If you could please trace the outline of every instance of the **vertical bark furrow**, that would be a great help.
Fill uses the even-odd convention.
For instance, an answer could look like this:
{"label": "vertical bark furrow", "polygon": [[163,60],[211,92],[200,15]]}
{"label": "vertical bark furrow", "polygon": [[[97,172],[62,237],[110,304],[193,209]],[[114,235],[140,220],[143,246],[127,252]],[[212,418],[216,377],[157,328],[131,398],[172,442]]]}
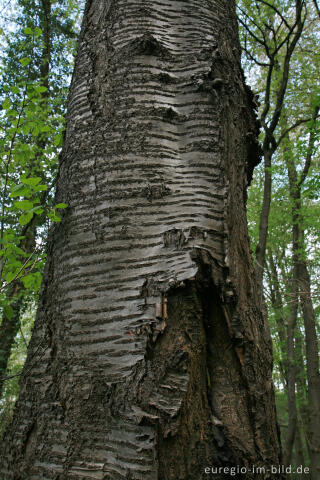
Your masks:
{"label": "vertical bark furrow", "polygon": [[[52,232],[40,307],[26,368],[26,376],[12,428],[6,439],[14,445],[0,469],[6,479],[21,478],[169,480],[201,479],[205,465],[225,465],[279,461],[272,402],[270,353],[264,325],[255,304],[246,229],[244,201],[246,182],[246,145],[243,140],[252,120],[243,83],[232,2],[199,0],[153,2],[146,0],[90,0],[87,5],[68,107],[67,130],[60,168],[57,199],[70,205],[58,227]],[[41,363],[33,364],[31,358],[42,338],[46,348]],[[248,419],[253,404],[255,411],[251,423]]]}

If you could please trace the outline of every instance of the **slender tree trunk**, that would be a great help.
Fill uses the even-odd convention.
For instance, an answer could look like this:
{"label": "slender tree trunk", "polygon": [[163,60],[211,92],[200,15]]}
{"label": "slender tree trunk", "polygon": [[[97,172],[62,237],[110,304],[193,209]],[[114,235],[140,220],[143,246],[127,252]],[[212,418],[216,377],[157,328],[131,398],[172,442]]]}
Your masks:
{"label": "slender tree trunk", "polygon": [[272,184],[271,163],[273,151],[264,146],[264,184],[262,208],[261,210],[259,224],[259,236],[255,254],[256,260],[255,271],[258,293],[262,303],[263,291],[263,276],[265,264],[269,219],[271,200]]}
{"label": "slender tree trunk", "polygon": [[[18,282],[11,288],[7,297],[12,301],[11,306],[13,311],[13,315],[9,317],[3,313],[0,329],[0,399],[3,391],[4,381],[11,352],[12,347],[17,333],[19,329],[20,321],[21,297],[22,296],[18,296],[22,286]],[[16,298],[16,300],[12,299]]]}
{"label": "slender tree trunk", "polygon": [[[305,466],[306,464],[303,450],[303,446],[301,430],[299,426],[300,425],[297,425],[295,437],[295,462],[296,466]],[[296,474],[296,478],[300,480],[301,480],[309,478],[310,477],[305,474],[304,473],[300,475]]]}
{"label": "slender tree trunk", "polygon": [[[276,314],[277,329],[283,352],[283,356],[286,360],[285,364],[280,361],[280,368],[286,388],[288,401],[288,427],[286,432],[284,450],[284,458],[283,463],[288,467],[291,463],[296,432],[297,422],[296,391],[296,372],[297,368],[295,350],[295,331],[297,320],[299,296],[297,269],[293,268],[293,276],[291,284],[290,309],[290,313],[287,322],[287,327],[285,327],[282,311],[282,303],[276,266],[272,254],[269,254],[269,261],[271,269],[272,295],[271,301]],[[295,225],[293,231],[293,241],[296,246],[298,230]]]}
{"label": "slender tree trunk", "polygon": [[[20,280],[16,280],[8,289],[6,293],[6,300],[12,308],[13,312],[12,316],[3,315],[0,327],[0,399],[3,392],[4,382],[6,377],[6,373],[11,353],[16,337],[20,327],[20,317],[22,309],[25,303],[24,286]],[[35,219],[33,219],[27,227],[24,237],[21,242],[20,248],[28,253],[33,251],[35,247],[35,240],[36,230]],[[23,262],[26,259],[22,258]]]}
{"label": "slender tree trunk", "polygon": [[288,321],[287,334],[287,383],[288,405],[288,429],[286,437],[284,452],[284,464],[288,466],[291,464],[293,449],[295,438],[297,423],[296,390],[296,370],[295,347],[295,329],[297,320],[298,306],[298,285],[297,270],[295,267],[293,271],[292,288],[292,293],[290,309],[290,313]]}
{"label": "slender tree trunk", "polygon": [[[0,470],[3,479],[119,479],[200,480],[209,466],[277,465],[281,463],[271,375],[272,357],[269,330],[259,308],[250,256],[245,213],[247,177],[255,153],[256,123],[241,69],[234,1],[189,0],[152,3],[146,0],[92,0],[87,3],[68,105],[67,129],[58,182],[57,201],[65,201],[70,207],[51,234],[41,299],[14,419],[3,440]],[[247,478],[267,478],[268,474],[248,474]],[[214,478],[226,478],[222,472]]]}
{"label": "slender tree trunk", "polygon": [[[304,169],[299,179],[295,165],[290,157],[286,158],[290,188],[290,194],[293,206],[292,209],[292,219],[294,236],[293,249],[293,267],[297,272],[297,276],[299,284],[299,293],[304,321],[306,349],[306,365],[308,385],[308,446],[310,458],[311,474],[312,480],[318,479],[320,472],[320,386],[319,363],[319,353],[315,317],[311,295],[310,278],[307,266],[304,239],[304,232],[302,216],[301,186],[307,175],[310,165],[313,146],[315,140],[314,133],[314,128],[310,131],[309,145]],[[318,111],[318,107],[314,113],[314,127]]]}
{"label": "slender tree trunk", "polygon": [[279,342],[281,354],[281,358],[279,360],[279,368],[282,382],[285,386],[286,389],[288,385],[287,370],[287,363],[285,360],[287,353],[286,349],[287,339],[287,329],[285,321],[285,314],[283,304],[282,295],[280,289],[280,283],[276,264],[273,257],[273,253],[271,251],[268,256],[269,263],[270,267],[270,271],[268,270],[269,279],[269,283],[271,287],[271,300],[272,306],[275,312],[276,321],[277,329],[277,333],[279,338]]}
{"label": "slender tree trunk", "polygon": [[319,364],[318,358],[319,354],[314,310],[311,298],[310,278],[306,262],[300,258],[299,265],[300,298],[304,320],[306,343],[306,350],[308,389],[308,405],[309,417],[308,440],[308,445],[310,457],[312,474],[311,478],[315,480],[319,478],[320,472],[320,387]]}

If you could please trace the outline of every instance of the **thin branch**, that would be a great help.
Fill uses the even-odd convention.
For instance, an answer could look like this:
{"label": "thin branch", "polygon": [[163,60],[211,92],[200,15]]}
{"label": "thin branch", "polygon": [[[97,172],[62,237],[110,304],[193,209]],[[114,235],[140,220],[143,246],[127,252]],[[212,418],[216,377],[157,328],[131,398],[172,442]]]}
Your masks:
{"label": "thin branch", "polygon": [[271,65],[268,63],[264,63],[257,60],[250,52],[246,47],[242,47],[242,49],[251,60],[257,65],[263,67],[268,67]]}
{"label": "thin branch", "polygon": [[238,8],[243,15],[259,30],[262,35],[264,39],[264,41],[266,40],[265,37],[264,31],[260,26],[260,25],[255,22],[254,19],[253,19],[249,16],[245,10],[243,10],[239,5]]}
{"label": "thin branch", "polygon": [[285,130],[283,132],[280,136],[277,142],[277,147],[279,146],[283,139],[287,136],[289,132],[293,130],[302,124],[309,122],[311,119],[312,121],[312,117],[308,117],[308,118],[299,119],[299,120]]}
{"label": "thin branch", "polygon": [[313,122],[311,130],[309,134],[309,138],[306,157],[305,162],[304,168],[301,174],[298,184],[298,188],[300,188],[307,176],[310,168],[313,151],[316,137],[315,135],[315,131],[316,121],[318,116],[319,110],[319,106],[317,105],[314,110],[312,118],[312,122]]}
{"label": "thin branch", "polygon": [[261,3],[262,3],[270,8],[274,10],[281,19],[284,24],[285,22],[285,24],[290,31],[290,26],[287,22],[286,20],[281,13],[275,6],[264,0],[257,0]]}
{"label": "thin branch", "polygon": [[[18,278],[20,274],[26,267],[26,266],[31,259],[35,252],[36,253],[37,251],[37,246],[19,270],[11,280],[0,287],[0,291],[4,289],[12,283]],[[32,270],[34,266],[39,260],[39,255],[34,261],[29,271],[33,271]]]}
{"label": "thin branch", "polygon": [[284,98],[287,87],[289,77],[290,65],[290,61],[295,47],[297,43],[301,36],[305,20],[301,18],[302,11],[302,7],[296,7],[296,20],[291,30],[292,34],[296,26],[298,26],[298,30],[296,32],[292,41],[287,46],[287,51],[285,57],[283,68],[283,73],[281,82],[280,87],[277,92],[276,98],[276,105],[274,110],[269,128],[272,133],[273,133],[278,124],[280,117]]}
{"label": "thin branch", "polygon": [[313,0],[313,3],[316,9],[317,13],[319,17],[320,20],[320,10],[318,5],[317,0]]}
{"label": "thin branch", "polygon": [[245,22],[239,17],[238,16],[239,21],[250,35],[260,44],[266,48],[266,44],[264,40],[262,40],[253,33]]}

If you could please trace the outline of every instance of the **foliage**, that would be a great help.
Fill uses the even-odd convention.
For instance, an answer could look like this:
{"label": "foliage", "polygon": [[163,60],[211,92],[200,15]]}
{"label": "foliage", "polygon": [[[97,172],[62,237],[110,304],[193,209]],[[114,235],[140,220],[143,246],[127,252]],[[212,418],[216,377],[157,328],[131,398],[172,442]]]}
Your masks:
{"label": "foliage", "polygon": [[[16,12],[10,29],[0,31],[4,53],[1,59],[0,104],[0,308],[2,315],[0,330],[6,322],[13,321],[18,315],[17,333],[12,345],[11,355],[6,376],[10,377],[21,371],[25,356],[25,351],[35,311],[36,297],[40,287],[45,257],[45,241],[51,222],[60,222],[62,210],[68,205],[54,203],[54,187],[58,156],[61,149],[64,124],[64,113],[67,91],[72,69],[72,61],[75,44],[79,6],[72,1],[63,1],[58,3],[40,2],[33,0],[16,0]],[[2,418],[8,417],[18,390],[18,377],[14,377],[3,383]],[[0,362],[5,354],[0,343]]]}
{"label": "foliage", "polygon": [[[319,231],[318,222],[320,207],[317,201],[319,194],[319,121],[317,108],[320,104],[318,81],[319,61],[319,37],[318,33],[319,13],[316,8],[316,3],[311,1],[259,0],[252,2],[245,0],[238,2],[238,8],[245,69],[250,84],[259,97],[259,118],[262,126],[261,139],[265,153],[269,147],[272,152],[272,162],[259,165],[255,172],[248,196],[248,222],[252,251],[256,251],[260,238],[261,207],[265,202],[265,182],[269,173],[271,203],[268,218],[267,244],[265,261],[263,287],[274,346],[274,378],[277,389],[277,403],[283,441],[286,437],[289,419],[286,402],[288,357],[287,348],[287,335],[292,302],[298,302],[298,315],[296,321],[294,342],[296,381],[296,399],[298,414],[297,438],[303,433],[303,449],[306,458],[308,405],[307,394],[305,328],[299,299],[292,290],[294,266],[297,259],[306,261],[311,279],[312,300],[319,333]],[[293,232],[296,223],[300,232],[297,245],[293,243]],[[295,446],[294,457],[298,454]],[[297,35],[300,27],[301,34]]]}

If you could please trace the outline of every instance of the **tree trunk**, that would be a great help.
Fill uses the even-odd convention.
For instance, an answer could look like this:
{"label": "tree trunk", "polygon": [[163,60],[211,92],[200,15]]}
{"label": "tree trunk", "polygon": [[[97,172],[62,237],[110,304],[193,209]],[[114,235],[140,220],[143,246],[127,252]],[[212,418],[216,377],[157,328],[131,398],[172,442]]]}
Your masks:
{"label": "tree trunk", "polygon": [[295,332],[298,310],[298,281],[296,269],[294,267],[292,283],[292,295],[290,309],[290,314],[288,319],[287,334],[287,381],[288,403],[288,429],[286,437],[284,452],[284,464],[288,466],[291,464],[292,455],[296,432],[297,422],[296,391],[296,370],[295,347]]}
{"label": "tree trunk", "polygon": [[20,282],[16,282],[11,288],[7,297],[11,299],[12,303],[11,306],[14,314],[10,317],[3,312],[0,330],[0,399],[2,395],[4,384],[4,378],[5,378],[12,347],[17,333],[19,329],[20,321],[20,312],[22,305],[22,297],[19,295],[21,288]]}
{"label": "tree trunk", "polygon": [[[0,400],[3,393],[4,383],[13,345],[21,324],[20,318],[23,307],[26,303],[25,296],[25,290],[22,282],[18,279],[16,280],[10,285],[5,293],[7,302],[11,307],[14,313],[9,317],[3,313],[0,329]],[[19,247],[28,254],[34,250],[36,243],[36,218],[34,217],[24,229],[23,236]],[[21,258],[22,263],[26,258]]]}
{"label": "tree trunk", "polygon": [[257,288],[260,301],[263,302],[263,276],[265,265],[268,230],[271,201],[272,185],[271,163],[273,152],[270,148],[264,145],[264,169],[265,167],[264,176],[264,186],[262,207],[260,215],[258,245],[257,243],[255,254],[256,260],[255,271]]}
{"label": "tree trunk", "polygon": [[[205,467],[243,465],[278,465],[280,461],[271,372],[272,356],[268,327],[258,307],[245,218],[246,185],[256,147],[256,123],[241,69],[234,3],[229,1],[190,0],[152,3],[146,0],[92,0],[87,3],[68,105],[67,128],[58,181],[57,201],[65,201],[69,206],[60,224],[53,229],[48,246],[48,258],[39,307],[13,424],[4,437],[0,467],[3,479],[143,479],[178,480],[203,478]],[[246,478],[267,478],[267,474],[248,474]],[[226,478],[222,472],[214,478]]]}
{"label": "tree trunk", "polygon": [[299,177],[291,155],[285,157],[287,166],[290,189],[290,195],[292,202],[293,246],[293,267],[297,274],[300,300],[304,322],[306,350],[306,365],[308,385],[308,448],[310,457],[311,477],[312,480],[318,479],[320,472],[320,385],[319,362],[319,352],[315,316],[311,295],[310,277],[307,266],[302,213],[301,187],[308,173],[311,163],[313,148],[315,141],[315,135],[316,119],[320,108],[316,107],[313,116],[313,127],[309,134],[309,142],[303,170]]}
{"label": "tree trunk", "polygon": [[[305,461],[303,449],[302,435],[301,432],[300,427],[297,425],[295,437],[295,465],[298,466],[305,466]],[[308,479],[310,475],[306,476],[308,475],[304,473],[302,474],[295,474],[296,479],[301,480]]]}
{"label": "tree trunk", "polygon": [[299,266],[300,298],[304,320],[306,343],[306,359],[308,386],[308,409],[309,417],[308,440],[308,447],[310,456],[311,468],[311,476],[312,480],[319,478],[320,472],[320,386],[319,365],[318,360],[319,356],[318,343],[316,328],[315,315],[311,298],[310,279],[306,263],[304,259],[299,259]]}

